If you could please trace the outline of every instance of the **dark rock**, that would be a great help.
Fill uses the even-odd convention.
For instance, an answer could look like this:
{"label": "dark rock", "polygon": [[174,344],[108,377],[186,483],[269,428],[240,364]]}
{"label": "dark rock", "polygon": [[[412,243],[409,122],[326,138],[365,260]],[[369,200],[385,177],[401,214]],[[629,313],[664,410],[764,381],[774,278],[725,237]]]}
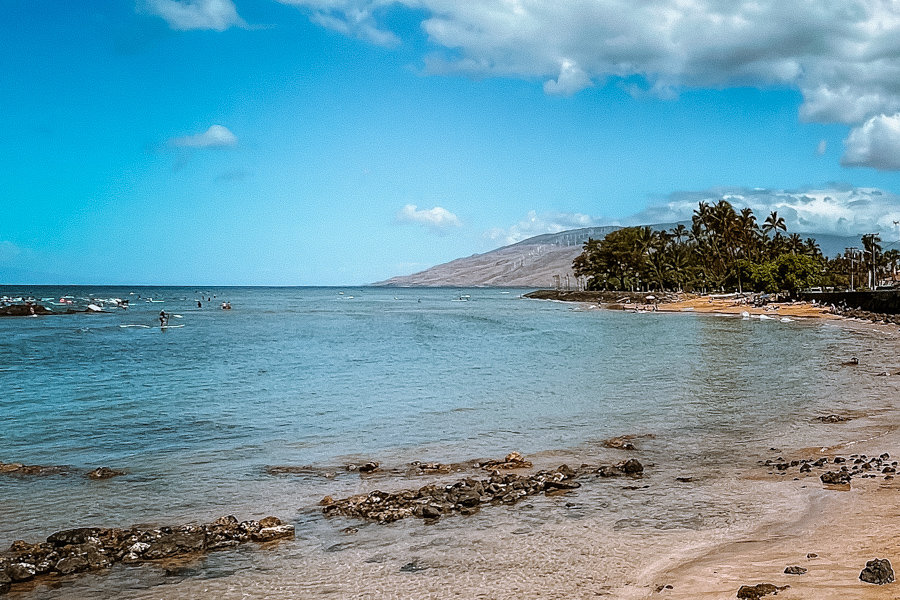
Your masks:
{"label": "dark rock", "polygon": [[61,559],[56,563],[55,568],[60,574],[65,575],[76,573],[88,570],[90,568],[90,564],[85,556],[76,555]]}
{"label": "dark rock", "polygon": [[374,461],[370,461],[358,467],[358,471],[361,473],[371,473],[379,470],[380,463]]}
{"label": "dark rock", "polygon": [[847,417],[840,416],[835,414],[829,415],[816,417],[816,420],[825,423],[840,423],[849,421],[851,419]]}
{"label": "dark rock", "polygon": [[93,480],[104,480],[118,476],[125,475],[125,472],[116,470],[106,467],[100,467],[86,474],[86,477]]}
{"label": "dark rock", "polygon": [[643,465],[636,459],[631,458],[615,466],[625,473],[631,475],[642,473],[644,469]]}
{"label": "dark rock", "polygon": [[36,574],[37,570],[34,564],[21,562],[8,565],[6,569],[6,573],[12,582],[18,582],[27,581],[33,578]]}
{"label": "dark rock", "polygon": [[825,484],[838,485],[849,484],[851,480],[851,476],[849,473],[842,471],[829,471],[820,476],[821,481]]}
{"label": "dark rock", "polygon": [[749,586],[745,585],[740,587],[737,593],[737,598],[749,600],[756,600],[770,594],[775,595],[780,591],[787,590],[790,586],[776,586],[772,584],[764,583],[753,586]]}
{"label": "dark rock", "polygon": [[4,569],[0,569],[0,594],[4,594],[9,592],[11,587],[11,579],[6,573]]}
{"label": "dark rock", "polygon": [[894,573],[889,559],[875,559],[868,561],[865,568],[860,572],[859,579],[863,582],[880,585],[888,584],[894,581]]}
{"label": "dark rock", "polygon": [[65,530],[52,534],[47,538],[47,542],[56,546],[60,546],[80,544],[87,542],[89,538],[97,536],[101,530],[98,528],[74,528],[76,529]]}
{"label": "dark rock", "polygon": [[544,490],[572,490],[580,488],[581,484],[576,481],[558,480],[548,480],[544,482]]}
{"label": "dark rock", "polygon": [[787,566],[784,571],[785,574],[798,575],[802,575],[807,573],[807,569],[803,567],[799,566]]}
{"label": "dark rock", "polygon": [[416,563],[418,562],[412,561],[402,566],[400,569],[401,572],[416,572],[421,571],[426,569],[426,567],[421,566]]}
{"label": "dark rock", "polygon": [[433,506],[429,505],[422,506],[422,517],[426,519],[439,519],[443,513],[439,509]]}

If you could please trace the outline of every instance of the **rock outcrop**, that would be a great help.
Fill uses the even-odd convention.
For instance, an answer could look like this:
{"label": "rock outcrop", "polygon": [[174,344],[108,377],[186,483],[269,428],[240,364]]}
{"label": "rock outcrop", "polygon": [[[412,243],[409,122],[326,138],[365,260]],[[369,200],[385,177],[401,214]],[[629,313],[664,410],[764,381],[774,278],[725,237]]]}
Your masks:
{"label": "rock outcrop", "polygon": [[34,544],[16,540],[7,551],[0,553],[0,594],[8,592],[12,584],[29,581],[37,577],[49,577],[103,569],[119,562],[136,563],[199,553],[222,548],[233,547],[246,542],[265,542],[294,536],[294,526],[282,523],[277,517],[267,517],[259,521],[238,521],[234,516],[227,516],[205,525],[189,525],[176,527],[116,529],[87,527],[59,531],[49,536],[45,542]]}

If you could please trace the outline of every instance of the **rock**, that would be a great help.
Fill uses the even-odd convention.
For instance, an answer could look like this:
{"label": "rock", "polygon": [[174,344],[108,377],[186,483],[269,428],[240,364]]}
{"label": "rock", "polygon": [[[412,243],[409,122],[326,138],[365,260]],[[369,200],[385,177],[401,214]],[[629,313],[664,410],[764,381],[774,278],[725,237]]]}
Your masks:
{"label": "rock", "polygon": [[267,528],[282,525],[282,521],[276,517],[272,516],[268,516],[260,520],[259,524],[261,528]]}
{"label": "rock", "polygon": [[379,470],[380,463],[374,461],[370,461],[358,467],[358,471],[361,473],[371,473]]}
{"label": "rock", "polygon": [[47,542],[56,546],[60,546],[82,544],[88,541],[89,538],[97,536],[101,530],[98,528],[74,528],[76,529],[65,530],[52,534],[47,538]]}
{"label": "rock", "polygon": [[56,563],[55,568],[61,575],[66,575],[89,570],[90,564],[86,557],[77,555],[61,559]]}
{"label": "rock", "polygon": [[633,435],[626,435],[622,436],[614,437],[603,441],[602,444],[605,448],[628,450],[635,450],[637,449],[635,445],[632,441],[635,436]]}
{"label": "rock", "polygon": [[894,581],[894,573],[889,560],[877,558],[866,562],[866,566],[859,575],[859,579],[864,582],[878,585],[882,585],[890,583]]}
{"label": "rock", "polygon": [[785,574],[796,575],[802,575],[807,573],[807,569],[803,567],[799,566],[787,566],[784,571]]}
{"label": "rock", "polygon": [[777,586],[768,583],[764,583],[753,586],[749,586],[745,585],[740,587],[737,593],[737,598],[749,600],[756,600],[770,594],[775,595],[780,591],[787,590],[790,586]]}
{"label": "rock", "polygon": [[496,469],[506,470],[528,468],[533,466],[531,462],[526,460],[520,453],[515,451],[507,454],[503,461],[493,460],[481,463],[481,468],[487,470],[498,470]]}
{"label": "rock", "polygon": [[6,574],[5,570],[0,570],[0,594],[5,594],[9,592],[11,587],[11,578]]}
{"label": "rock", "polygon": [[849,484],[851,480],[851,476],[849,473],[841,471],[830,471],[821,475],[820,478],[824,484],[837,485]]}
{"label": "rock", "polygon": [[626,474],[633,475],[639,474],[643,472],[644,468],[642,464],[636,459],[632,458],[625,461],[615,466]]}
{"label": "rock", "polygon": [[439,519],[442,514],[440,510],[433,506],[429,505],[422,506],[422,517],[425,519]]}
{"label": "rock", "polygon": [[829,415],[816,417],[816,420],[825,423],[831,423],[829,424],[846,422],[852,419],[841,416],[834,414]]}
{"label": "rock", "polygon": [[34,564],[20,562],[11,564],[6,569],[6,573],[12,582],[18,582],[27,581],[35,577],[37,569]]}
{"label": "rock", "polygon": [[262,527],[256,532],[251,535],[251,540],[259,542],[266,542],[278,539],[289,538],[293,538],[294,536],[295,530],[293,525],[285,524],[280,524],[280,520],[278,525],[266,527]]}
{"label": "rock", "polygon": [[818,554],[814,553],[809,553],[805,556],[809,559],[813,559],[818,558]]}
{"label": "rock", "polygon": [[93,480],[104,480],[118,476],[125,475],[125,472],[116,470],[106,467],[100,467],[86,474],[86,477]]}

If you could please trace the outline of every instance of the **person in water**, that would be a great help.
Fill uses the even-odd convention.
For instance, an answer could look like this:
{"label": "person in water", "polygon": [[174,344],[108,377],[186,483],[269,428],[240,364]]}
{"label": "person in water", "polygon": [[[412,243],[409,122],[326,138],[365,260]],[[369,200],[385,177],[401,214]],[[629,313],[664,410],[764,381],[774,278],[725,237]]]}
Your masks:
{"label": "person in water", "polygon": [[198,308],[202,308],[202,304],[201,301],[198,301],[197,304]]}
{"label": "person in water", "polygon": [[168,320],[168,314],[163,310],[161,310],[159,316],[160,326],[163,327],[167,326]]}

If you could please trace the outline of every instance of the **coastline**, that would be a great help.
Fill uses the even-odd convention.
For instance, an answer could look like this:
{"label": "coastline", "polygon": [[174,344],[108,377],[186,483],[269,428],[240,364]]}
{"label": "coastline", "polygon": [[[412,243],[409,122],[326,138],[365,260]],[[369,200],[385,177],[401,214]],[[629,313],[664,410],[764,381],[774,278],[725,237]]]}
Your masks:
{"label": "coastline", "polygon": [[[816,477],[797,477],[781,481],[778,493],[794,502],[783,512],[729,539],[707,540],[691,548],[676,549],[659,557],[643,571],[642,587],[651,589],[635,598],[712,599],[734,597],[739,587],[764,583],[789,587],[776,593],[786,599],[841,600],[847,598],[882,600],[896,597],[895,585],[870,585],[859,580],[860,572],[870,559],[888,558],[896,570],[900,565],[900,547],[892,523],[900,514],[900,486],[892,476],[858,480],[847,486],[826,486]],[[788,317],[792,320],[828,322],[866,337],[898,339],[895,325],[831,313],[827,308],[802,301],[769,304],[764,307],[754,307],[721,298],[696,297],[654,304],[635,302],[610,302],[608,297],[599,299],[563,293],[563,297],[543,298],[615,310],[738,316],[745,311],[753,316]],[[833,444],[804,450],[808,453],[833,457],[841,452],[872,456],[883,451],[900,455],[900,412],[888,409],[865,415],[866,406],[854,415],[872,423],[855,434],[843,433]],[[781,453],[789,459],[802,456],[804,449],[782,449]],[[808,570],[802,575],[785,574],[784,568],[795,565]],[[883,395],[896,394],[896,385],[881,385]],[[748,476],[748,485],[767,479],[758,475]],[[880,369],[890,360],[891,354],[882,357]],[[895,375],[885,370],[871,375]]]}
{"label": "coastline", "polygon": [[[192,507],[170,503],[159,511],[126,518],[110,513],[72,509],[81,519],[65,526],[98,525],[117,527],[140,521],[186,523],[232,513],[256,518],[269,514],[285,516],[300,534],[277,547],[215,553],[184,566],[116,566],[102,574],[56,580],[61,589],[38,584],[33,596],[20,589],[12,597],[182,598],[209,597],[421,598],[470,597],[511,598],[734,598],[739,585],[767,582],[793,585],[781,597],[818,598],[816,586],[843,590],[843,597],[883,597],[895,587],[866,586],[856,579],[866,561],[879,556],[894,559],[890,535],[896,486],[884,480],[854,479],[849,491],[823,488],[817,471],[808,475],[771,473],[755,464],[775,445],[786,459],[856,452],[900,454],[900,439],[893,427],[900,419],[890,400],[899,390],[896,329],[844,319],[799,319],[791,326],[730,318],[676,319],[608,313],[609,336],[592,338],[592,347],[620,349],[580,360],[582,380],[593,370],[621,370],[626,362],[646,366],[647,347],[660,350],[653,360],[665,366],[655,377],[621,379],[610,389],[589,388],[573,423],[586,423],[591,431],[574,441],[566,431],[541,418],[518,424],[524,435],[503,437],[477,449],[436,440],[413,446],[366,447],[319,461],[296,452],[276,453],[270,445],[253,460],[211,482],[243,482],[235,499],[202,498]],[[580,489],[558,495],[537,494],[514,505],[486,505],[476,515],[448,515],[432,525],[415,518],[388,524],[339,517],[325,518],[319,502],[326,493],[338,499],[375,490],[395,491],[488,476],[484,471],[408,477],[410,461],[464,461],[486,456],[496,458],[520,449],[536,470],[638,459],[647,467],[642,478],[587,478]],[[135,482],[148,486],[155,470],[122,460],[109,463],[135,474],[95,485],[85,478],[11,479],[21,489],[49,485],[61,492],[107,489],[127,500]],[[555,318],[552,327],[589,336],[594,315],[572,313],[561,306],[520,306],[536,318]],[[651,411],[633,409],[634,418],[604,409],[597,401],[603,395],[632,408],[643,392],[659,396]],[[510,395],[571,403],[576,396],[566,387],[525,388]],[[680,386],[665,388],[659,382],[715,377],[695,396],[678,399]],[[520,338],[519,321],[503,321],[502,334],[514,333],[517,345],[531,348],[553,328],[544,326],[530,338]],[[473,303],[449,305],[466,319],[492,305],[475,297]],[[363,477],[345,467],[380,460],[383,472]],[[29,543],[55,530],[42,518],[30,522]],[[583,355],[584,343],[565,343],[554,356]],[[788,576],[781,572],[789,563],[811,567],[807,576]],[[476,400],[449,409],[474,420]],[[116,339],[130,340],[144,332],[109,328]],[[612,436],[633,441],[635,449],[603,444]],[[822,423],[814,417],[833,414],[852,418],[848,422]],[[815,343],[815,354],[790,343],[795,336]],[[495,404],[494,411],[520,410],[521,401]],[[861,358],[858,367],[840,365],[850,354]],[[773,376],[779,387],[748,385]],[[474,343],[466,352],[481,359],[485,351]],[[529,446],[544,428],[558,431]],[[497,381],[512,381],[522,370],[512,370]],[[770,393],[782,397],[772,402],[755,402]],[[511,431],[507,415],[495,425]],[[210,468],[223,461],[218,455],[208,457]],[[666,360],[684,350],[680,364]],[[822,557],[807,565],[806,552]],[[60,493],[69,508],[78,502]],[[503,347],[502,356],[508,362],[513,352]],[[667,412],[676,402],[687,410]],[[848,539],[857,549],[843,552]],[[481,336],[481,321],[470,329]],[[513,305],[502,302],[496,315]]]}

